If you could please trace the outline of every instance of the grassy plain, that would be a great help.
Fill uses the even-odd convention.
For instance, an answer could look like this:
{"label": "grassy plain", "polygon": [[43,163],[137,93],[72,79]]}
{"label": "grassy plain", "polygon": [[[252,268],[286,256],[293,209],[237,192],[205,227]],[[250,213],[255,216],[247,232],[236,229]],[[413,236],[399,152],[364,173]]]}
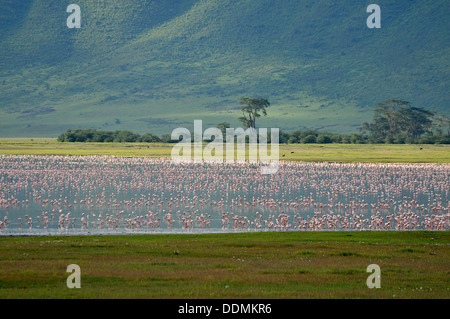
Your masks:
{"label": "grassy plain", "polygon": [[[219,234],[83,236],[0,238],[0,298],[231,298],[424,298],[448,298],[450,294],[449,252],[450,232],[279,232],[275,233],[241,233]],[[81,271],[81,289],[68,289],[66,285],[67,274],[66,269],[69,264],[79,264]],[[381,269],[381,289],[369,289],[365,283],[370,274],[366,271],[369,264],[378,264]]]}
{"label": "grassy plain", "polygon": [[[392,145],[352,144],[281,144],[280,149],[280,159],[292,161],[314,161],[343,162],[379,163],[450,163],[450,145]],[[17,138],[15,139],[0,139],[0,155],[70,155],[74,156],[93,155],[103,155],[149,157],[170,157],[174,144],[154,143],[149,144],[145,143],[60,143],[50,138]]]}

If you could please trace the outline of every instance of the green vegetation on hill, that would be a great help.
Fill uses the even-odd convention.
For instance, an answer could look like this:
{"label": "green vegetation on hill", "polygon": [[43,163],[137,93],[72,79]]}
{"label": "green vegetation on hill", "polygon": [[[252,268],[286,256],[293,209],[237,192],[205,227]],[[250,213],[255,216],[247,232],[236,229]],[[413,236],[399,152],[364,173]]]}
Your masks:
{"label": "green vegetation on hill", "polygon": [[0,137],[56,136],[61,132],[74,127],[108,130],[130,130],[137,132],[170,133],[175,127],[192,125],[194,119],[201,119],[210,126],[226,120],[235,128],[240,111],[235,101],[244,96],[257,96],[271,99],[271,118],[261,118],[260,126],[282,127],[288,131],[314,129],[345,133],[352,132],[371,117],[371,106],[386,98],[404,98],[419,107],[448,113],[449,35],[446,27],[450,9],[445,0],[378,0],[382,10],[382,29],[372,30],[365,26],[367,5],[372,2],[309,0],[290,1],[210,0],[142,0],[76,1],[82,11],[82,28],[74,30],[66,27],[66,4],[56,0],[41,1],[33,0],[16,1],[6,0],[0,4]]}

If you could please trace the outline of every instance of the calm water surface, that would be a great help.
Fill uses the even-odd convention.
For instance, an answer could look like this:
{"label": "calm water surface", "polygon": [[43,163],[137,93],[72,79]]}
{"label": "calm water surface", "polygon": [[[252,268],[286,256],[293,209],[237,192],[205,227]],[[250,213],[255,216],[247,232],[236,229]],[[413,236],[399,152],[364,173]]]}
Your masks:
{"label": "calm water surface", "polygon": [[337,164],[319,163],[282,162],[276,175],[261,175],[259,165],[246,163],[183,163],[174,163],[170,159],[122,158],[100,156],[84,157],[38,156],[0,156],[0,235],[17,234],[90,234],[153,233],[195,233],[251,231],[386,230],[450,230],[449,201],[449,165]]}

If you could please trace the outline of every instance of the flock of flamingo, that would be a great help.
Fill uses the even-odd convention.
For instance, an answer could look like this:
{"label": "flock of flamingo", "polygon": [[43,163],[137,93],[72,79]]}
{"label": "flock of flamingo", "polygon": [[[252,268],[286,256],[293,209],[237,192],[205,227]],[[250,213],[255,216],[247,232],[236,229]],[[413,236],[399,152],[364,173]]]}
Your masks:
{"label": "flock of flamingo", "polygon": [[0,234],[69,233],[188,232],[249,231],[416,230],[450,230],[449,198],[450,184],[449,178],[450,166],[446,164],[361,164],[282,162],[277,173],[273,175],[261,175],[258,163],[176,163],[168,159],[107,157],[101,156],[66,157],[62,156],[0,156]]}

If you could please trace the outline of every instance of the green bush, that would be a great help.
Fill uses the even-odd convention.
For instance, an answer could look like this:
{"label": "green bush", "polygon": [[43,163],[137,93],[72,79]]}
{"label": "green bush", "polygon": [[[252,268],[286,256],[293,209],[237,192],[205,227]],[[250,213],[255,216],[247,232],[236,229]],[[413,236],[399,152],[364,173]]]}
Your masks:
{"label": "green bush", "polygon": [[326,144],[331,143],[333,142],[332,138],[328,135],[327,135],[322,134],[318,135],[316,139],[316,143],[322,144]]}
{"label": "green bush", "polygon": [[307,144],[312,143],[316,143],[316,136],[311,134],[309,135],[308,135],[301,140],[301,142]]}

